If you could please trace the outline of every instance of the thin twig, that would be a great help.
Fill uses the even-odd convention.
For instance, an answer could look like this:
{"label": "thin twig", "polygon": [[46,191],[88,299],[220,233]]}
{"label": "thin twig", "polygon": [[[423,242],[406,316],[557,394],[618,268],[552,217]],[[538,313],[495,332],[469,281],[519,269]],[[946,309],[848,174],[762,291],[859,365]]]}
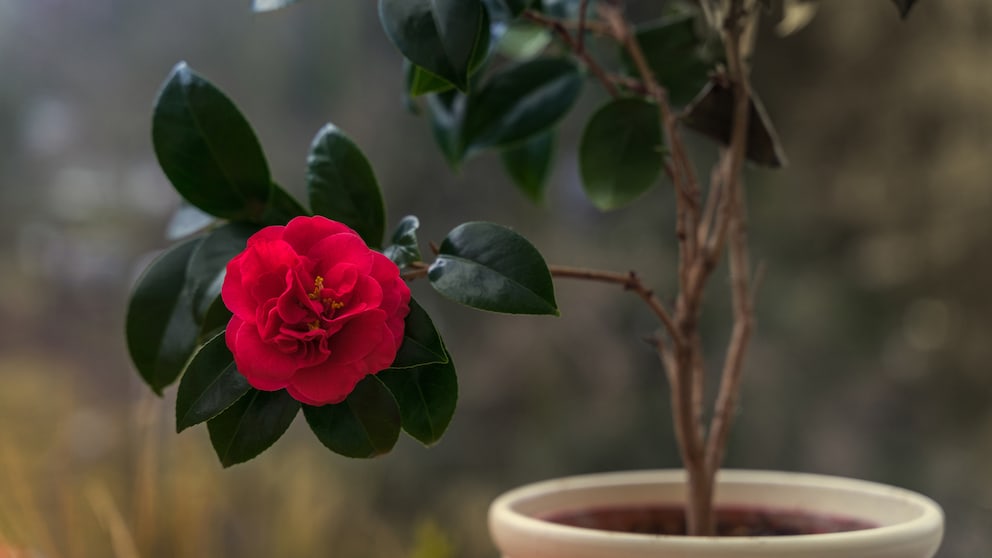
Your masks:
{"label": "thin twig", "polygon": [[635,272],[624,273],[582,268],[553,265],[548,267],[552,277],[578,279],[610,283],[620,285],[626,290],[634,292],[644,300],[662,323],[676,346],[680,345],[683,341],[678,329],[664,305],[651,289],[647,288]]}
{"label": "thin twig", "polygon": [[[619,92],[605,70],[574,38],[562,21],[548,17],[533,10],[527,10],[522,14],[527,19],[550,29],[556,33],[565,43],[568,48],[583,62],[600,82],[611,97],[619,97]],[[578,29],[580,40],[583,28]]]}
{"label": "thin twig", "polygon": [[747,128],[750,110],[750,87],[741,54],[741,34],[743,26],[747,24],[740,2],[734,2],[726,24],[726,50],[728,61],[728,72],[734,93],[733,127],[730,146],[726,153],[728,159],[726,179],[727,195],[733,218],[730,235],[730,268],[733,303],[734,325],[726,356],[706,450],[707,469],[712,477],[721,465],[740,390],[740,378],[747,346],[753,326],[753,294],[750,288],[750,268],[747,241],[747,225],[741,177],[747,144]]}

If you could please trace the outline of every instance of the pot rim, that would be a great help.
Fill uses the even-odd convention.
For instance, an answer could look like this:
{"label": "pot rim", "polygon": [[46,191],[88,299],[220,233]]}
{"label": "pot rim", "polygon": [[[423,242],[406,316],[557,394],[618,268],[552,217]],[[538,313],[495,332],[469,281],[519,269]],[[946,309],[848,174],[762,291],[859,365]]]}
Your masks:
{"label": "pot rim", "polygon": [[[867,499],[875,498],[911,507],[918,515],[905,521],[860,530],[835,533],[773,536],[734,537],[665,535],[613,532],[559,524],[528,515],[519,508],[535,505],[541,497],[560,492],[590,492],[611,487],[628,487],[642,485],[685,484],[686,472],[681,469],[661,469],[600,473],[559,478],[529,484],[506,492],[493,501],[489,510],[489,523],[494,532],[497,523],[517,532],[555,534],[574,540],[590,540],[608,533],[609,538],[644,544],[656,543],[660,539],[679,547],[713,546],[734,547],[743,543],[776,546],[819,545],[827,542],[856,544],[870,540],[876,545],[897,544],[901,541],[942,534],[944,517],[941,507],[932,499],[912,491],[876,482],[818,474],[755,470],[723,469],[717,475],[717,499],[720,500],[720,488],[735,485],[752,485],[830,489],[863,494]],[[542,512],[562,511],[563,506]],[[761,504],[771,507],[775,504]]]}

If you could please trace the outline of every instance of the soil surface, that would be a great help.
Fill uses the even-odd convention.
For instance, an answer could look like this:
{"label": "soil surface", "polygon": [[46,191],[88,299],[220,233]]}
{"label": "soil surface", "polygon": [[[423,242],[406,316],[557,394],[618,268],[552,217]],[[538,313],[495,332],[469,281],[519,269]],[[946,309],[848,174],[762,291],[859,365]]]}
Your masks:
{"label": "soil surface", "polygon": [[[741,507],[722,507],[717,510],[717,530],[719,536],[780,536],[831,533],[860,530],[876,527],[872,524],[851,518],[817,515],[799,511]],[[565,525],[610,531],[664,535],[686,535],[686,524],[682,508],[673,506],[645,506],[633,508],[603,508],[559,513],[544,519]]]}

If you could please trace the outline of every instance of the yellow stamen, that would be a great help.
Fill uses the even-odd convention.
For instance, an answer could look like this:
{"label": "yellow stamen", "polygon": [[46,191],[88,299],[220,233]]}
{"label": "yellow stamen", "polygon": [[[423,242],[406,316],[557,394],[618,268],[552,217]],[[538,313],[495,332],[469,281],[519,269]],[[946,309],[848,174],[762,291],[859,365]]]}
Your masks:
{"label": "yellow stamen", "polygon": [[319,295],[324,288],[324,277],[317,275],[314,281],[314,290],[308,295],[311,300],[316,300],[322,297]]}
{"label": "yellow stamen", "polygon": [[320,321],[318,320],[314,320],[316,321],[310,322],[307,324],[309,328],[310,332],[320,328]]}

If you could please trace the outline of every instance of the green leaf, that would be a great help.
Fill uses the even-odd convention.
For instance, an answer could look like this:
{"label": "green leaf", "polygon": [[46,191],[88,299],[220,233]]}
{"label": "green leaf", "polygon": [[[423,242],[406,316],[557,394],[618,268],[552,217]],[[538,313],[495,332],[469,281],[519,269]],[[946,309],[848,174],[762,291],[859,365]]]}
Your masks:
{"label": "green leaf", "polygon": [[419,249],[416,231],[419,227],[419,219],[414,216],[406,216],[398,224],[391,238],[392,244],[385,249],[383,253],[401,269],[406,267],[411,263],[421,261],[422,257]]}
{"label": "green leaf", "polygon": [[463,90],[467,90],[469,73],[478,50],[488,48],[488,20],[482,0],[379,0],[379,17],[387,36],[408,60]]}
{"label": "green leaf", "polygon": [[417,367],[422,365],[448,362],[449,358],[442,341],[431,319],[427,313],[415,300],[411,299],[410,306],[410,311],[405,320],[405,324],[403,341],[391,366],[393,368],[400,369]]}
{"label": "green leaf", "polygon": [[512,16],[516,17],[529,7],[535,0],[504,0],[504,3]]}
{"label": "green leaf", "polygon": [[[562,19],[571,20],[579,17],[580,0],[531,0],[531,3],[536,5],[541,11],[557,19]],[[593,4],[596,0],[590,0],[589,5]]]}
{"label": "green leaf", "polygon": [[217,218],[187,203],[183,202],[173,214],[166,228],[165,238],[169,240],[177,240],[201,232],[208,227],[217,221]]}
{"label": "green leaf", "polygon": [[504,166],[516,186],[535,203],[543,200],[548,175],[550,170],[554,144],[554,136],[550,130],[534,136],[520,144],[505,148],[501,152],[501,158]]}
{"label": "green leaf", "polygon": [[205,237],[190,257],[186,273],[187,288],[193,303],[194,316],[198,323],[202,323],[205,315],[213,302],[220,293],[227,264],[233,258],[244,250],[249,237],[259,230],[259,227],[241,223],[229,223],[216,228]]}
{"label": "green leaf", "polygon": [[268,448],[286,432],[302,405],[283,390],[269,392],[251,389],[247,393],[220,414],[207,421],[211,442],[222,465],[226,467],[247,461],[255,457]]}
{"label": "green leaf", "polygon": [[462,129],[461,143],[464,153],[469,154],[487,147],[508,145],[528,138],[553,126],[570,110],[579,95],[583,79],[578,67],[568,59],[549,58],[528,61],[498,72],[477,92],[468,97]]}
{"label": "green leaf", "polygon": [[427,105],[431,121],[432,131],[437,144],[449,165],[456,170],[464,157],[464,151],[461,145],[461,129],[466,98],[464,94],[452,90],[436,94],[426,95]]}
{"label": "green leaf", "polygon": [[198,344],[211,338],[217,333],[225,329],[233,315],[223,302],[222,297],[217,295],[207,309],[200,325],[199,334],[197,338]]}
{"label": "green leaf", "polygon": [[497,49],[501,54],[511,59],[520,61],[531,59],[543,52],[552,40],[552,34],[545,28],[531,23],[518,23],[509,26],[498,42]]}
{"label": "green leaf", "polygon": [[497,312],[519,314],[558,314],[551,275],[540,253],[523,237],[509,229],[492,223],[470,222],[461,225],[452,230],[441,244],[438,257],[430,267],[428,277],[435,290],[457,302],[479,309]]}
{"label": "green leaf", "polygon": [[349,457],[368,458],[387,453],[396,444],[401,426],[401,416],[396,400],[388,388],[375,375],[369,375],[359,383],[344,402],[337,404],[317,407],[304,405],[303,411],[310,428],[324,445],[336,453]]}
{"label": "green leaf", "polygon": [[202,239],[195,238],[176,245],[154,260],[141,277],[131,295],[126,316],[126,338],[131,358],[140,375],[156,394],[161,394],[163,388],[173,383],[182,371],[195,348],[198,329],[194,316],[191,298],[185,288],[187,264]]}
{"label": "green leaf", "polygon": [[351,227],[373,248],[381,246],[384,233],[385,213],[382,196],[371,166],[359,148],[342,132],[332,124],[327,124],[317,135],[312,143],[307,161],[307,182],[311,207],[315,213],[341,222]]}
{"label": "green leaf", "polygon": [[270,192],[269,197],[261,218],[261,223],[265,225],[283,225],[292,219],[298,216],[309,216],[310,214],[296,199],[277,184],[273,182],[270,186]]}
{"label": "green leaf", "polygon": [[458,394],[457,378],[453,362],[437,363],[402,370],[392,369],[384,370],[377,375],[393,394],[399,406],[403,430],[425,445],[431,445],[440,439],[450,422],[455,410]]}
{"label": "green leaf", "polygon": [[433,93],[447,91],[456,87],[452,83],[434,74],[427,70],[412,63],[408,60],[404,60],[404,70],[407,92],[412,97],[416,97],[429,93]]}
{"label": "green leaf", "polygon": [[253,0],[252,10],[256,12],[264,12],[278,10],[288,6],[297,2],[299,0]]}
{"label": "green leaf", "polygon": [[602,210],[614,209],[628,203],[649,189],[656,181],[662,167],[662,141],[658,111],[654,104],[635,98],[612,100],[599,109],[588,122],[581,139],[579,153],[580,171],[585,192],[592,203]]}
{"label": "green leaf", "polygon": [[179,383],[176,402],[176,426],[177,432],[210,419],[218,415],[245,395],[251,388],[244,376],[237,371],[234,363],[233,356],[226,345],[225,334],[221,332],[209,340],[194,354]]}
{"label": "green leaf", "polygon": [[258,220],[269,194],[270,179],[268,166],[260,145],[249,124],[230,100],[212,84],[195,73],[184,63],[178,63],[160,91],[154,107],[152,133],[154,149],[160,165],[177,191],[191,204],[212,215],[233,220]]}
{"label": "green leaf", "polygon": [[[636,32],[636,37],[645,55],[647,63],[658,82],[667,90],[669,100],[675,105],[681,106],[690,102],[707,83],[711,72],[717,61],[717,57],[711,55],[706,47],[706,38],[698,33],[694,14],[688,13],[667,17],[638,28]],[[636,70],[628,55],[624,52],[624,63],[631,72],[637,74]]]}

